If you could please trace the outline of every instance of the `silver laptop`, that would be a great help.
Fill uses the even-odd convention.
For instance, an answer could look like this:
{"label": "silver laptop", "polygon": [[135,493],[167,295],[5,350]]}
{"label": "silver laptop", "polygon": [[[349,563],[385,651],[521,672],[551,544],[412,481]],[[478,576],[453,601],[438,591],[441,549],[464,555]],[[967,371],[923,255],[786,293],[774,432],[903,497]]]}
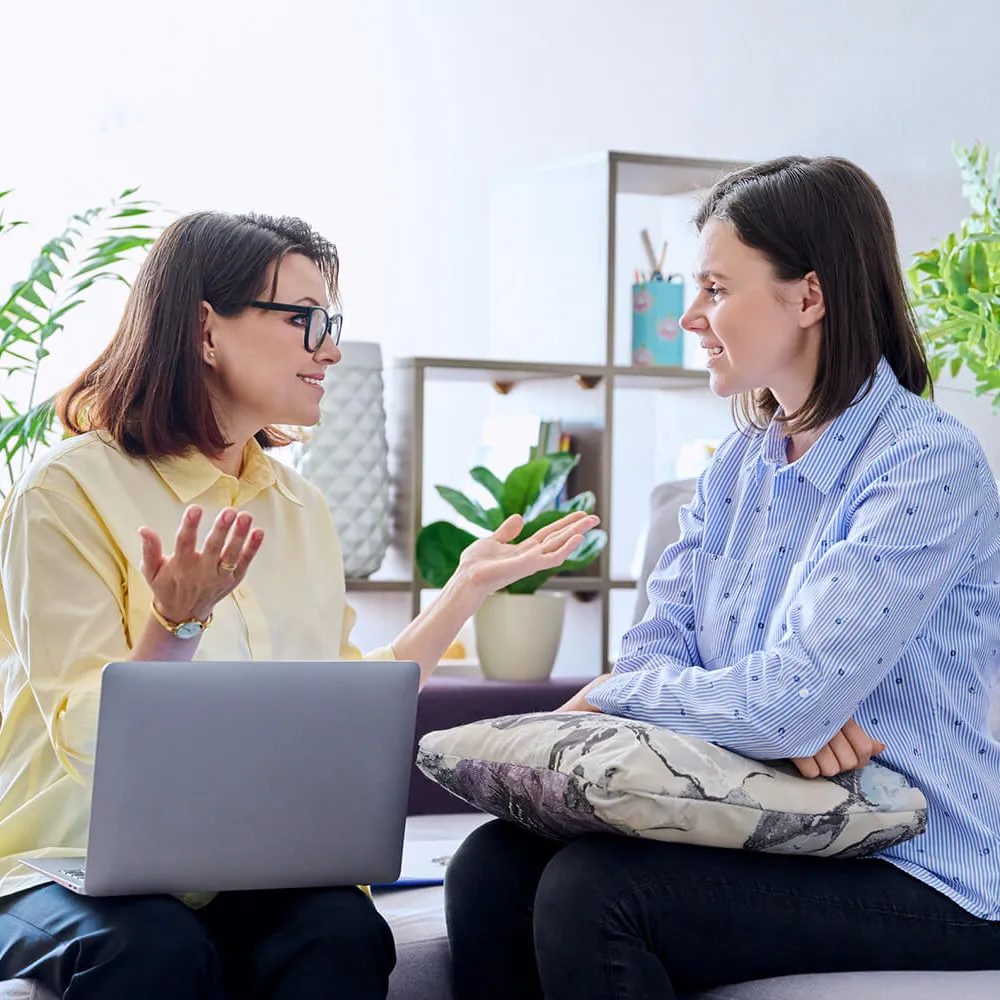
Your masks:
{"label": "silver laptop", "polygon": [[399,875],[413,749],[419,670],[414,662],[246,662],[110,663],[103,670],[87,858],[21,859],[72,891],[92,896],[326,886],[393,882]]}

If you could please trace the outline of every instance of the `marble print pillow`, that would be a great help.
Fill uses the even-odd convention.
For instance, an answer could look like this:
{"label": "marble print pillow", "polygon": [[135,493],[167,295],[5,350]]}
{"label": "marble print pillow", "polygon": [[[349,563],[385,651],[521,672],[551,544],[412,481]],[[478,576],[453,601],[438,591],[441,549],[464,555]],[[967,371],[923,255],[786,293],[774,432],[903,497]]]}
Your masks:
{"label": "marble print pillow", "polygon": [[537,833],[561,839],[599,832],[736,849],[845,858],[863,857],[923,833],[926,825],[926,802],[922,793],[899,775],[874,761],[861,771],[830,778],[803,779],[790,763],[760,763],[709,743],[647,724],[595,713],[535,713],[490,719],[423,736],[416,763],[429,778],[475,807],[520,824]]}

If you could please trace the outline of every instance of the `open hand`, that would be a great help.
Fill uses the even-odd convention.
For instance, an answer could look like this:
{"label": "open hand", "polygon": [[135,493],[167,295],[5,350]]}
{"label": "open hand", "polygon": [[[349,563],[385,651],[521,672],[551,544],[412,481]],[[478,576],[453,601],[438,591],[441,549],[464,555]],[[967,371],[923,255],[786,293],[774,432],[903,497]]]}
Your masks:
{"label": "open hand", "polygon": [[849,770],[860,770],[868,764],[871,757],[880,754],[886,749],[885,744],[868,736],[852,719],[836,734],[830,742],[812,757],[794,758],[792,761],[803,776],[813,778],[820,776],[830,777]]}
{"label": "open hand", "polygon": [[469,545],[461,555],[460,568],[472,585],[479,587],[488,595],[536,572],[557,567],[569,558],[583,540],[584,533],[596,527],[600,522],[599,517],[583,512],[574,512],[542,529],[518,544],[510,544],[523,529],[523,520],[520,515],[513,515],[505,520],[494,533]]}
{"label": "open hand", "polygon": [[239,585],[263,540],[263,530],[252,530],[252,516],[246,512],[238,513],[230,508],[221,511],[208,534],[202,552],[197,551],[197,531],[202,515],[201,507],[191,506],[184,511],[176,536],[174,554],[164,556],[161,539],[150,527],[139,528],[142,544],[141,572],[153,591],[153,602],[158,612],[170,622],[179,623],[191,620],[206,621],[217,603]]}

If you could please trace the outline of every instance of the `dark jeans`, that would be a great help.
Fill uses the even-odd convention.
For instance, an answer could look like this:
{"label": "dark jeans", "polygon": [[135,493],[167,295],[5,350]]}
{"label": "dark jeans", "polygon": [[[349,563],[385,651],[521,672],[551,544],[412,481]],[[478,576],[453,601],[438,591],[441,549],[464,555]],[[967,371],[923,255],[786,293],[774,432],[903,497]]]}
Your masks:
{"label": "dark jeans", "polygon": [[363,892],[355,887],[222,893],[201,910],[192,910],[171,896],[87,898],[50,883],[0,900],[0,978],[35,977],[66,1000],[244,1000],[321,1000],[384,1000],[396,955],[389,927]]}
{"label": "dark jeans", "polygon": [[446,915],[454,965],[456,1000],[534,1000],[669,1000],[682,992],[761,978],[834,971],[1000,969],[1000,923],[979,920],[933,889],[879,859],[842,861],[752,853],[610,836],[589,836],[564,845],[496,820],[473,832],[447,867]]}

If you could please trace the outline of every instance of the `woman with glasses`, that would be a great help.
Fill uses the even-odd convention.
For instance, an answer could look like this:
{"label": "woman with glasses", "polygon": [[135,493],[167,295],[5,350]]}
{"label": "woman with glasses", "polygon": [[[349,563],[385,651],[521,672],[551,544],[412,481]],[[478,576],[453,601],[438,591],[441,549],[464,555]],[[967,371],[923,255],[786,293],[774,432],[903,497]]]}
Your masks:
{"label": "woman with glasses", "polygon": [[[0,979],[30,976],[72,1000],[221,1000],[225,995],[282,1000],[336,995],[344,1000],[383,998],[394,959],[391,933],[364,891],[351,887],[200,895],[91,898],[76,895],[17,863],[17,858],[85,853],[101,669],[109,661],[361,658],[349,637],[355,615],[347,605],[340,547],[326,504],[316,489],[266,452],[293,439],[278,427],[317,424],[326,370],[339,360],[338,259],[336,248],[298,220],[199,212],[174,222],[153,245],[131,290],[121,324],[107,348],[58,399],[57,414],[71,436],[31,468],[10,495],[0,518],[0,623],[3,726],[0,732]],[[522,524],[514,517],[466,550],[459,570],[435,603],[372,659],[414,659],[426,679],[462,624],[492,591],[564,560],[598,519],[575,514],[512,546]]]}

